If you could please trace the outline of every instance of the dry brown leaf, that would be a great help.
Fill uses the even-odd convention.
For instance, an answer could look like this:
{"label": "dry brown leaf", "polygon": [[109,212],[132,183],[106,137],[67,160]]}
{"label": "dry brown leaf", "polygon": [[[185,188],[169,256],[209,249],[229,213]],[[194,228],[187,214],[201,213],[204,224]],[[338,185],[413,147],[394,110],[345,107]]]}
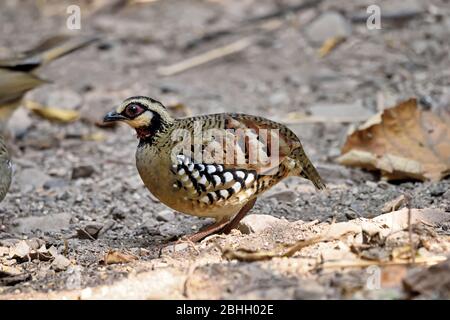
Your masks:
{"label": "dry brown leaf", "polygon": [[413,179],[439,181],[450,173],[450,115],[443,113],[439,116],[430,111],[424,111],[417,107],[416,99],[410,99],[392,108],[384,110],[382,114],[368,120],[368,122],[350,135],[342,149],[342,156],[338,157],[338,162],[345,165],[365,168],[371,170],[381,170],[383,177],[389,180]]}
{"label": "dry brown leaf", "polygon": [[405,265],[393,265],[389,266],[386,266],[382,268],[381,277],[381,286],[384,288],[391,288],[398,287],[402,285],[402,282],[407,273],[408,269],[409,268]]}
{"label": "dry brown leaf", "polygon": [[111,250],[107,253],[106,253],[101,262],[106,265],[124,263],[128,263],[138,259],[136,256],[128,253],[122,252],[115,250]]}
{"label": "dry brown leaf", "polygon": [[106,140],[106,135],[101,132],[95,132],[95,133],[84,135],[80,138],[85,141],[90,141],[101,142],[105,140]]}
{"label": "dry brown leaf", "polygon": [[228,260],[235,260],[249,262],[258,261],[262,261],[271,259],[275,257],[279,257],[282,256],[278,253],[270,251],[256,251],[244,248],[239,248],[235,249],[229,248],[221,249],[222,253],[222,257]]}
{"label": "dry brown leaf", "polygon": [[83,228],[77,229],[77,237],[80,239],[88,239],[93,241],[97,239],[101,230],[103,229],[103,226],[91,225],[89,225]]}
{"label": "dry brown leaf", "polygon": [[26,101],[26,107],[34,113],[39,116],[48,120],[61,122],[65,123],[72,122],[78,120],[80,116],[79,112],[73,110],[57,108],[53,107],[45,107],[33,101]]}
{"label": "dry brown leaf", "polygon": [[401,195],[396,198],[392,200],[385,203],[381,210],[383,214],[384,213],[387,213],[398,210],[402,206],[405,204],[406,200],[405,196],[403,195]]}
{"label": "dry brown leaf", "polygon": [[325,40],[318,52],[320,58],[322,58],[329,54],[331,51],[344,41],[345,41],[345,37],[339,36],[335,36],[337,37],[328,38],[330,39]]}

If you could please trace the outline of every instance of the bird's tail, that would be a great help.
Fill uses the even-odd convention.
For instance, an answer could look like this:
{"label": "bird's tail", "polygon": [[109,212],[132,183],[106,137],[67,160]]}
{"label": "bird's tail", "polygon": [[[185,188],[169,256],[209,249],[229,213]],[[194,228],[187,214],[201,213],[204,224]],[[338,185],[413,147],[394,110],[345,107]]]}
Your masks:
{"label": "bird's tail", "polygon": [[326,186],[316,169],[307,156],[304,151],[302,147],[299,147],[292,152],[290,156],[295,159],[298,164],[299,168],[301,169],[300,174],[303,177],[311,181],[318,190],[326,189]]}
{"label": "bird's tail", "polygon": [[49,62],[86,46],[98,40],[98,38],[92,37],[85,38],[81,37],[74,37],[66,35],[57,35],[59,36],[54,36],[45,40],[32,49],[24,52],[17,57],[0,60],[0,67],[7,68],[11,70],[24,71],[30,71]]}

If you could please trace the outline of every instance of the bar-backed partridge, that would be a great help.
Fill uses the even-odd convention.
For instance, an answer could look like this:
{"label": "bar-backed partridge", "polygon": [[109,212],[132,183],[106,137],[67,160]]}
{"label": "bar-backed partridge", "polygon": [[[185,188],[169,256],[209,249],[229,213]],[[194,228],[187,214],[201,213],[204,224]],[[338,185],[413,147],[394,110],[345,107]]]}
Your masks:
{"label": "bar-backed partridge", "polygon": [[96,38],[81,38],[59,35],[50,38],[42,42],[34,48],[10,58],[0,59],[0,133],[4,132],[8,120],[20,104],[22,99],[26,92],[35,88],[40,85],[48,82],[35,75],[35,71],[40,67],[51,61],[84,47],[96,40]]}
{"label": "bar-backed partridge", "polygon": [[215,232],[229,233],[253,206],[257,197],[288,176],[301,176],[311,180],[317,189],[325,189],[325,184],[303,150],[300,140],[292,131],[282,124],[261,117],[244,114],[232,113],[211,114],[179,119],[173,118],[161,103],[148,97],[131,97],[123,102],[116,110],[108,113],[104,118],[104,122],[123,121],[135,129],[139,140],[136,156],[137,169],[144,183],[151,193],[163,203],[176,211],[195,216],[216,218],[216,223],[186,238],[195,242]]}

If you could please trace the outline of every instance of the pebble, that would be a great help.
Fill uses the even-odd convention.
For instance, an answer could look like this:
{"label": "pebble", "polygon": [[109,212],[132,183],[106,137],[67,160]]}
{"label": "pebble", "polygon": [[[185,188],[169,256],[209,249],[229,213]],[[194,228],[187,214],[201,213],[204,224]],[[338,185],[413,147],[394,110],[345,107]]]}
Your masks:
{"label": "pebble", "polygon": [[430,195],[434,197],[439,197],[445,194],[447,190],[445,189],[443,185],[436,184],[431,186],[430,187]]}
{"label": "pebble", "polygon": [[53,91],[48,93],[46,101],[46,105],[52,107],[72,109],[76,109],[82,105],[82,99],[80,95],[74,91],[66,89],[58,89],[60,90]]}
{"label": "pebble", "polygon": [[340,120],[344,121],[348,121],[350,119],[355,122],[360,121],[364,121],[371,117],[374,113],[370,110],[364,107],[361,101],[356,102],[351,104],[316,104],[312,105],[309,109],[312,116],[320,118],[332,119],[336,121]]}
{"label": "pebble", "polygon": [[86,178],[92,176],[92,175],[95,171],[94,167],[90,165],[79,165],[81,166],[74,167],[72,170],[72,174],[71,176],[72,180],[78,179],[81,178]]}
{"label": "pebble", "polygon": [[272,194],[266,197],[269,199],[277,199],[278,201],[287,202],[295,202],[298,198],[299,197],[297,193],[291,190],[284,190]]}
{"label": "pebble", "polygon": [[156,219],[159,221],[169,222],[174,220],[175,218],[175,214],[170,210],[162,210],[156,214]]}
{"label": "pebble", "polygon": [[165,223],[159,227],[159,231],[162,236],[169,237],[173,237],[178,236],[182,234],[182,232],[178,226],[168,223]]}
{"label": "pebble", "polygon": [[351,24],[340,14],[336,12],[326,12],[321,15],[309,25],[306,30],[306,34],[309,39],[313,42],[317,44],[321,44],[328,39],[340,36],[342,37],[346,37],[350,36],[351,32]]}
{"label": "pebble", "polygon": [[59,214],[53,214],[39,217],[33,216],[21,218],[16,219],[16,226],[13,227],[14,232],[25,233],[30,233],[35,230],[40,230],[44,232],[59,231],[70,226],[71,216],[69,213],[61,213]]}
{"label": "pebble", "polygon": [[18,170],[15,178],[15,182],[20,189],[23,194],[29,193],[38,188],[42,188],[47,181],[51,178],[41,170],[33,168],[28,168],[23,170]]}
{"label": "pebble", "polygon": [[58,254],[53,261],[51,265],[52,268],[56,271],[65,271],[71,264],[70,260],[65,257],[65,256]]}
{"label": "pebble", "polygon": [[244,234],[258,233],[268,228],[284,222],[280,219],[269,215],[256,214],[252,214],[247,216],[242,219],[238,226],[238,230],[239,230]]}

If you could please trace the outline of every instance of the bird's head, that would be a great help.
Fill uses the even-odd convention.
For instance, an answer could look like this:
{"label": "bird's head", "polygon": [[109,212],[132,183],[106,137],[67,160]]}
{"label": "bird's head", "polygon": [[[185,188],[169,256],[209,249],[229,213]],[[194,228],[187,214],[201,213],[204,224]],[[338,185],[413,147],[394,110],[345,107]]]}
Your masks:
{"label": "bird's head", "polygon": [[174,120],[166,109],[162,103],[151,98],[138,96],[139,97],[132,97],[127,99],[114,111],[109,112],[104,118],[104,122],[109,122],[122,121],[126,123],[136,130],[139,139],[145,139],[150,138],[163,129],[166,128],[172,124]]}

